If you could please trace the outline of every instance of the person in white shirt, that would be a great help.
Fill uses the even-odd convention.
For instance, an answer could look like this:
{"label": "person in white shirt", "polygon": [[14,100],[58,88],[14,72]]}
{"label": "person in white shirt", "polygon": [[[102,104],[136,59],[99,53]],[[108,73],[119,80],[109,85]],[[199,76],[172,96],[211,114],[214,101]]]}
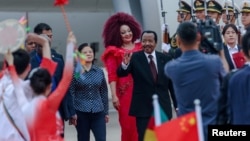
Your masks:
{"label": "person in white shirt", "polygon": [[[17,96],[13,94],[13,89],[14,89],[8,72],[7,70],[3,72],[4,74],[0,81],[0,90],[1,88],[0,97],[1,97],[0,104],[0,132],[0,140],[3,141],[29,141],[30,139],[26,123],[25,122],[24,116],[22,112],[18,103]],[[21,57],[23,52],[19,50],[13,53],[14,56],[19,56]],[[29,64],[22,64],[27,66]],[[26,53],[25,50],[24,53]]]}
{"label": "person in white shirt", "polygon": [[[32,97],[32,91],[25,91],[25,96],[16,91],[16,89],[13,84],[10,73],[7,69],[4,69],[2,78],[0,80],[0,117],[0,141],[30,141],[30,138],[28,130],[22,110],[23,105],[25,105]],[[14,64],[17,73],[22,86],[22,87],[27,88],[29,87],[29,81],[23,81],[27,76],[30,71],[30,57],[28,53],[23,49],[18,49],[17,51],[13,52]],[[32,33],[31,33],[26,37],[32,38],[39,44],[43,45],[43,56],[49,65],[48,64],[48,68],[51,65],[50,49],[46,38]]]}

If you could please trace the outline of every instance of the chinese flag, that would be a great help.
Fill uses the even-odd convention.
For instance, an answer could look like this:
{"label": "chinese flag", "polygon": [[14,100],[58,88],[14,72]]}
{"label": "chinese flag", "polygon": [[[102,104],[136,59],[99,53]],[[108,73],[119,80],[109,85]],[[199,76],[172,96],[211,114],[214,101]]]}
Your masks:
{"label": "chinese flag", "polygon": [[181,116],[177,118],[164,123],[157,127],[155,127],[155,131],[157,139],[157,141],[164,141],[168,140],[169,141],[198,141],[198,133],[197,122],[195,112],[192,112],[185,115]]}

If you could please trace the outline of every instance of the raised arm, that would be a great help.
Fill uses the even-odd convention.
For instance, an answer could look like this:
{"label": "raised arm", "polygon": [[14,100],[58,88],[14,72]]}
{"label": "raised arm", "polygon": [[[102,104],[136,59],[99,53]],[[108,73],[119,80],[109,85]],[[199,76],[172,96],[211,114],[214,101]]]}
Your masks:
{"label": "raised arm", "polygon": [[40,35],[35,34],[33,33],[29,33],[27,36],[27,38],[31,39],[41,46],[42,48],[42,54],[43,58],[41,63],[40,66],[42,68],[44,68],[48,70],[51,76],[52,75],[53,75],[56,69],[57,63],[52,60],[51,57],[51,51],[49,43],[49,40],[47,36],[42,34]]}
{"label": "raised arm", "polygon": [[56,89],[48,98],[48,103],[51,108],[53,111],[57,111],[61,102],[67,91],[70,84],[72,78],[73,68],[73,54],[76,43],[76,40],[74,35],[71,31],[68,36],[67,42],[66,55],[66,60],[63,72],[63,76],[62,79]]}
{"label": "raised arm", "polygon": [[7,62],[8,66],[9,74],[12,80],[14,87],[14,91],[12,92],[16,95],[19,106],[21,106],[21,107],[25,105],[28,101],[25,95],[20,81],[21,81],[17,74],[14,64],[14,59],[12,54],[9,50],[5,55],[5,61]]}

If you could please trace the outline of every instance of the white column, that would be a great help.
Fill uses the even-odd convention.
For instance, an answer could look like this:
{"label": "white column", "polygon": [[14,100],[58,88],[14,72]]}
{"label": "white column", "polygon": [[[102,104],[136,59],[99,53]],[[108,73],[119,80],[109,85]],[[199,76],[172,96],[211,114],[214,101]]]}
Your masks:
{"label": "white column", "polygon": [[131,14],[131,10],[129,2],[129,0],[113,0],[114,11],[115,13],[119,12],[123,12]]}
{"label": "white column", "polygon": [[157,46],[157,50],[160,51],[161,51],[162,37],[161,25],[162,25],[160,6],[160,1],[158,0],[140,0],[141,4],[142,13],[143,21],[144,30],[152,30],[156,32],[158,37]]}

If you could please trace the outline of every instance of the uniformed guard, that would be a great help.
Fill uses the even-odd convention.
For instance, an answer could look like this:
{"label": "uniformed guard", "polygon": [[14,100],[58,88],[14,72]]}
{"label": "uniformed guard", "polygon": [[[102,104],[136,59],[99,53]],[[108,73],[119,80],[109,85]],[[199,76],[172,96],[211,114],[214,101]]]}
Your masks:
{"label": "uniformed guard", "polygon": [[[192,10],[192,7],[189,2],[186,1],[188,0],[180,0],[179,5],[179,9],[175,12],[178,12],[177,20],[180,24],[181,23],[185,21],[190,21],[192,17],[191,12],[192,14],[191,8]],[[180,55],[176,50],[178,47],[176,40],[176,33],[171,37],[170,42],[170,49],[168,53],[173,57],[171,58],[176,58]]]}
{"label": "uniformed guard", "polygon": [[205,5],[204,0],[195,0],[194,2],[195,14],[197,19],[203,21],[204,21],[206,17],[205,12]]}
{"label": "uniformed guard", "polygon": [[246,30],[249,30],[250,28],[250,1],[248,0],[243,0],[241,4],[241,22],[244,27],[245,30],[242,32],[244,34]]}
{"label": "uniformed guard", "polygon": [[178,13],[177,21],[180,23],[184,21],[190,21],[192,14],[191,16],[191,11],[192,7],[191,6],[187,1],[188,0],[181,0],[179,4],[179,9],[175,12],[179,12]]}
{"label": "uniformed guard", "polygon": [[236,24],[236,19],[240,13],[240,9],[238,5],[234,2],[234,3],[233,5],[232,0],[225,0],[223,6],[224,4],[224,8],[222,10],[222,20],[224,24]]}
{"label": "uniformed guard", "polygon": [[209,0],[207,3],[207,12],[208,16],[214,20],[217,25],[219,25],[222,13],[222,9],[223,9],[222,5],[217,1],[213,0]]}
{"label": "uniformed guard", "polygon": [[224,8],[222,10],[222,20],[224,24],[224,25],[221,26],[221,32],[225,26],[225,25],[230,24],[235,24],[238,30],[238,45],[240,45],[241,33],[241,26],[239,25],[239,21],[238,17],[240,13],[240,9],[236,3],[232,0],[224,0],[224,4],[223,2]]}

